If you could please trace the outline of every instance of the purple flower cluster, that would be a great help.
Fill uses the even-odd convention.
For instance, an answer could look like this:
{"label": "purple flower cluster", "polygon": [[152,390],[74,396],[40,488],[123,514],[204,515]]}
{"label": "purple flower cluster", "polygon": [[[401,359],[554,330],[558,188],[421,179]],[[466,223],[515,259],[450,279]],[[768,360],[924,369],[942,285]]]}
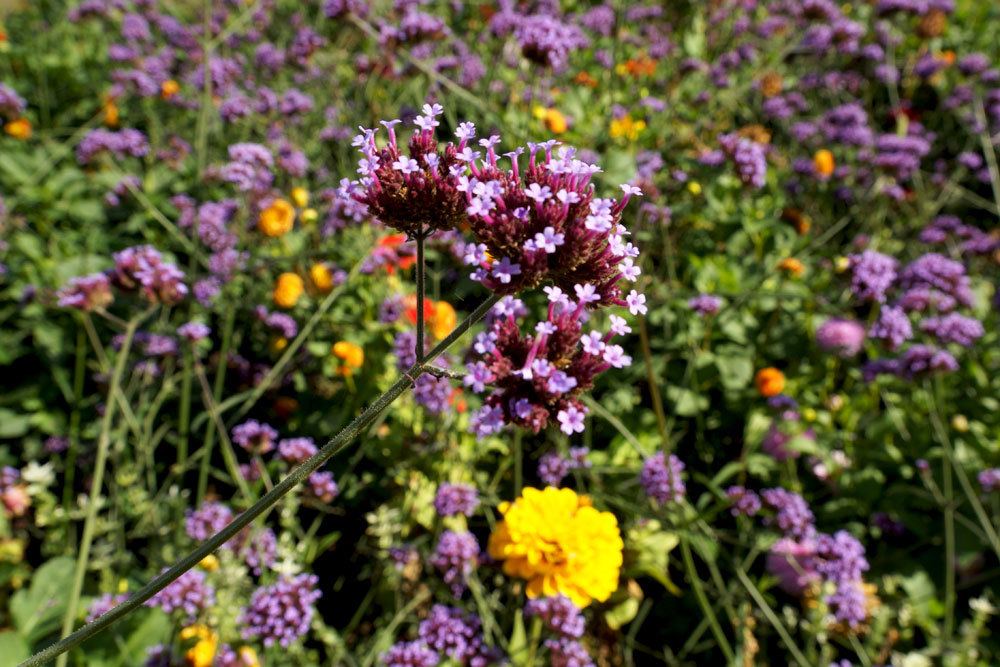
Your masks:
{"label": "purple flower cluster", "polygon": [[242,635],[243,639],[260,639],[266,647],[271,647],[276,643],[283,647],[287,647],[307,632],[315,611],[314,604],[322,595],[316,588],[319,579],[313,574],[301,574],[294,577],[285,577],[273,585],[261,587],[254,591],[249,604],[242,613],[238,622],[243,626]]}
{"label": "purple flower cluster", "polygon": [[83,165],[90,164],[99,154],[108,153],[117,159],[123,159],[127,157],[143,157],[148,153],[149,145],[145,135],[134,129],[125,129],[116,132],[100,128],[91,131],[82,139],[76,150],[77,161]]}
{"label": "purple flower cluster", "polygon": [[312,495],[322,502],[326,503],[330,503],[339,495],[340,491],[332,472],[326,471],[318,471],[310,474],[307,480],[308,488]]}
{"label": "purple flower cluster", "polygon": [[953,240],[959,241],[962,252],[973,255],[987,255],[1000,248],[1000,239],[977,228],[963,223],[960,219],[952,215],[941,215],[933,219],[921,232],[919,237],[922,242],[929,244],[943,244]]}
{"label": "purple flower cluster", "polygon": [[992,493],[1000,490],[1000,468],[992,468],[990,469],[986,469],[980,472],[977,477],[979,483],[984,493]]}
{"label": "purple flower cluster", "polygon": [[883,306],[880,310],[878,318],[871,326],[868,333],[871,338],[884,341],[889,350],[896,350],[906,341],[913,337],[913,330],[909,317],[903,309],[897,306]]}
{"label": "purple flower cluster", "polygon": [[816,332],[816,339],[821,348],[845,358],[853,357],[859,353],[866,338],[865,328],[857,321],[837,318],[832,318],[820,325]]}
{"label": "purple flower cluster", "polygon": [[673,454],[667,456],[662,452],[658,452],[645,460],[640,475],[640,481],[647,495],[659,503],[664,504],[670,502],[675,503],[680,502],[684,499],[686,490],[683,478],[684,464]]}
{"label": "purple flower cluster", "polygon": [[25,100],[12,88],[6,84],[0,83],[0,115],[9,120],[13,120],[19,118],[24,112],[27,105]]}
{"label": "purple flower cluster", "polygon": [[894,283],[897,277],[898,263],[894,258],[871,250],[867,250],[849,258],[849,265],[851,272],[851,289],[854,297],[860,301],[873,301],[881,303],[885,301],[887,293]]}
{"label": "purple flower cluster", "polygon": [[586,459],[590,449],[584,447],[574,447],[569,449],[569,457],[564,457],[557,452],[550,452],[545,454],[540,458],[537,470],[539,478],[549,486],[559,486],[564,478],[573,470],[589,468],[592,464]]}
{"label": "purple flower cluster", "polygon": [[473,533],[447,530],[442,533],[433,553],[429,560],[430,564],[440,572],[444,581],[449,587],[456,598],[461,597],[466,588],[468,576],[477,564],[480,553],[480,547]]}
{"label": "purple flower cluster", "polygon": [[187,623],[193,622],[201,612],[215,603],[215,591],[213,587],[206,583],[206,578],[204,573],[198,570],[189,570],[168,585],[144,603],[146,606],[159,608],[169,614],[175,611],[182,612]]}
{"label": "purple flower cluster", "polygon": [[312,438],[304,437],[290,438],[283,439],[278,442],[278,456],[287,463],[296,464],[303,462],[309,458],[317,452],[317,448]]}
{"label": "purple flower cluster", "polygon": [[73,308],[89,312],[105,308],[113,302],[114,297],[111,291],[111,284],[109,278],[104,273],[97,273],[84,276],[71,278],[58,294],[58,305],[62,307]]}
{"label": "purple flower cluster", "polygon": [[120,604],[127,600],[129,596],[128,594],[116,594],[106,593],[94,599],[89,606],[84,622],[90,623]]}
{"label": "purple flower cluster", "polygon": [[569,598],[561,595],[554,597],[547,597],[530,600],[526,603],[524,611],[527,617],[540,617],[549,631],[565,637],[578,638],[582,636],[585,630],[586,622],[579,608],[575,606]]}
{"label": "purple flower cluster", "polygon": [[188,292],[188,288],[184,281],[184,274],[176,265],[164,261],[162,255],[155,249],[148,245],[127,248],[113,255],[115,265],[111,276],[114,283],[125,290],[138,289],[149,302],[171,305],[178,303]]}
{"label": "purple flower cluster", "polygon": [[484,667],[501,661],[501,656],[498,651],[485,645],[481,629],[481,620],[474,614],[465,612],[458,608],[438,604],[433,606],[427,618],[420,623],[418,633],[419,641],[439,654],[451,658],[460,664],[472,667]]}
{"label": "purple flower cluster", "polygon": [[549,663],[551,667],[594,667],[595,664],[583,645],[579,641],[563,637],[548,639],[544,643],[549,652]]}
{"label": "purple flower cluster", "polygon": [[970,347],[986,333],[980,320],[954,313],[949,313],[943,316],[931,317],[923,320],[920,325],[921,330],[934,336],[942,343],[956,343],[965,347]]}
{"label": "purple flower cluster", "polygon": [[435,509],[440,516],[453,516],[459,514],[472,517],[479,505],[479,495],[475,487],[467,484],[457,484],[445,483],[440,485],[435,495],[434,504]]}
{"label": "purple flower cluster", "polygon": [[211,329],[203,323],[195,321],[191,321],[182,325],[177,328],[177,335],[191,343],[195,343],[208,337],[211,333]]}
{"label": "purple flower cluster", "polygon": [[388,667],[435,667],[441,662],[438,654],[421,641],[410,641],[408,642],[399,642],[390,647],[388,651],[381,656],[381,663]]}
{"label": "purple flower cluster", "polygon": [[234,427],[231,434],[233,442],[250,453],[262,454],[272,451],[279,433],[269,425],[251,419]]}
{"label": "purple flower cluster", "polygon": [[687,304],[690,309],[703,317],[717,314],[722,306],[722,299],[717,296],[709,294],[701,294],[688,300]]}
{"label": "purple flower cluster", "polygon": [[812,537],[815,533],[815,523],[814,516],[808,504],[802,496],[779,487],[762,490],[760,496],[763,502],[775,514],[767,522],[776,525],[779,530],[787,536],[799,540]]}
{"label": "purple flower cluster", "polygon": [[763,188],[766,184],[767,168],[766,147],[760,143],[734,133],[719,135],[718,140],[724,153],[732,161],[743,184],[757,189]]}
{"label": "purple flower cluster", "polygon": [[752,517],[757,515],[762,508],[762,503],[759,495],[753,491],[741,486],[732,486],[727,489],[726,493],[727,497],[732,504],[731,513],[735,516],[743,516]]}
{"label": "purple flower cluster", "polygon": [[632,362],[621,346],[611,342],[613,337],[631,331],[622,318],[612,315],[610,331],[605,334],[592,330],[583,335],[582,326],[585,304],[597,298],[593,288],[578,286],[576,293],[579,301],[574,305],[558,287],[546,288],[549,298],[548,318],[535,326],[535,335],[523,336],[513,314],[496,317],[488,337],[479,339],[477,345],[481,350],[481,360],[469,363],[465,384],[477,392],[483,392],[488,384],[493,388],[481,410],[473,416],[472,428],[480,436],[496,433],[506,424],[513,424],[539,432],[553,420],[558,422],[562,431],[568,435],[583,431],[587,409],[576,396],[591,387],[596,376],[612,367],[623,368]]}

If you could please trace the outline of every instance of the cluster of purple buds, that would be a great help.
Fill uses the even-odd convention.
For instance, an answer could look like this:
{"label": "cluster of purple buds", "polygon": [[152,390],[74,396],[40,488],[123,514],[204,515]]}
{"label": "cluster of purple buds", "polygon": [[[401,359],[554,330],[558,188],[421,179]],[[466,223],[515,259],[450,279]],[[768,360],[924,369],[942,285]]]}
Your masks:
{"label": "cluster of purple buds", "polygon": [[767,163],[766,146],[746,137],[733,133],[720,135],[718,139],[724,153],[735,165],[739,178],[744,185],[758,189],[762,188],[766,185]]}
{"label": "cluster of purple buds", "polygon": [[0,115],[9,120],[13,120],[20,117],[24,112],[27,105],[25,100],[11,87],[5,84],[0,83]]}
{"label": "cluster of purple buds", "polygon": [[563,637],[545,640],[545,646],[549,652],[549,666],[554,667],[594,667],[594,662],[582,644],[577,640]]}
{"label": "cluster of purple buds", "polygon": [[198,570],[189,570],[173,581],[148,600],[145,605],[151,607],[158,607],[168,614],[179,610],[184,614],[186,622],[190,623],[196,619],[198,614],[215,603],[215,592],[213,587],[207,584],[205,574]]}
{"label": "cluster of purple buds", "polygon": [[687,304],[690,309],[703,317],[705,317],[717,314],[721,308],[723,302],[721,298],[717,296],[709,294],[701,294],[688,300]]}
{"label": "cluster of purple buds", "polygon": [[905,291],[898,304],[908,311],[922,311],[931,307],[943,312],[952,310],[960,305],[968,307],[973,304],[973,296],[969,279],[963,264],[936,253],[927,253],[907,265],[900,274],[900,288]]}
{"label": "cluster of purple buds", "polygon": [[474,535],[469,532],[459,532],[448,530],[442,533],[434,552],[429,560],[430,564],[440,572],[444,581],[449,587],[456,598],[461,597],[467,586],[467,578],[477,564],[480,553],[480,547]]}
{"label": "cluster of purple buds", "polygon": [[243,639],[260,639],[266,647],[271,647],[276,643],[286,648],[307,632],[314,614],[314,603],[322,596],[317,588],[318,578],[311,574],[301,574],[294,577],[282,579],[272,585],[259,588],[253,593],[249,605],[244,609],[239,621],[243,628],[242,635]]}
{"label": "cluster of purple buds", "polygon": [[585,630],[586,622],[579,608],[567,597],[560,595],[555,597],[538,598],[527,602],[525,606],[525,617],[540,617],[549,631],[565,637],[580,638]]}
{"label": "cluster of purple buds", "polygon": [[195,321],[191,321],[177,327],[177,335],[191,343],[195,343],[208,337],[211,333],[211,329],[203,323]]}
{"label": "cluster of purple buds", "polygon": [[511,161],[511,169],[500,168],[496,149],[501,139],[495,135],[477,142],[487,153],[474,150],[475,125],[461,122],[456,132],[459,144],[449,143],[439,150],[434,131],[443,108],[436,104],[423,106],[424,114],[416,117],[417,130],[409,139],[409,155],[400,153],[394,128],[399,121],[382,122],[389,132],[389,144],[380,150],[375,143],[375,130],[364,130],[353,142],[362,151],[358,181],[342,183],[341,192],[368,206],[369,212],[382,222],[413,237],[436,230],[453,230],[468,222],[475,238],[464,250],[464,261],[475,268],[473,277],[498,293],[511,294],[549,281],[567,292],[582,284],[592,290],[591,306],[616,304],[625,305],[619,285],[621,278],[635,282],[641,269],[635,263],[639,251],[624,239],[628,232],[620,223],[621,214],[631,195],[642,194],[634,186],[624,185],[625,196],[619,201],[595,198],[591,178],[600,168],[575,158],[575,149],[563,146],[554,157],[555,140],[528,146],[529,160],[523,175],[518,164],[521,147],[505,155]]}
{"label": "cluster of purple buds", "polygon": [[986,469],[980,472],[977,477],[979,483],[984,493],[992,493],[1000,490],[1000,468]]}
{"label": "cluster of purple buds", "polygon": [[479,506],[479,494],[475,487],[467,484],[456,484],[446,483],[440,485],[435,495],[434,504],[435,509],[440,516],[452,516],[460,514],[471,517]]}
{"label": "cluster of purple buds", "polygon": [[942,215],[935,218],[921,232],[919,237],[922,242],[930,244],[943,244],[953,239],[960,241],[963,253],[978,255],[987,255],[1000,248],[1000,239],[977,228],[963,223],[959,218],[951,215]]}
{"label": "cluster of purple buds", "polygon": [[587,458],[590,450],[585,447],[571,447],[567,458],[556,452],[548,452],[540,458],[537,470],[538,477],[549,486],[559,486],[564,478],[574,470],[590,468],[592,464]]}
{"label": "cluster of purple buds", "polygon": [[317,452],[317,448],[312,438],[304,437],[282,439],[278,444],[278,456],[286,462],[294,465],[305,461]]}
{"label": "cluster of purple buds", "polygon": [[58,306],[72,308],[89,312],[105,308],[113,302],[114,297],[111,291],[111,284],[109,278],[104,273],[95,273],[90,275],[72,278],[67,283],[58,293]]}
{"label": "cluster of purple buds", "polygon": [[101,128],[90,131],[81,141],[76,150],[77,161],[84,165],[89,164],[98,156],[104,153],[108,153],[119,160],[128,157],[143,157],[148,153],[149,147],[148,141],[143,133],[134,129],[124,129],[118,132]]}
{"label": "cluster of purple buds", "polygon": [[113,255],[115,266],[112,273],[112,279],[115,284],[124,289],[138,289],[149,302],[170,305],[178,303],[188,292],[188,286],[183,282],[185,275],[176,265],[164,261],[161,254],[154,248],[147,245],[127,248]]}
{"label": "cluster of purple buds", "polygon": [[640,481],[647,495],[660,504],[681,502],[685,498],[686,489],[683,479],[683,473],[685,466],[678,457],[672,454],[668,456],[662,452],[658,452],[652,456],[648,457],[643,464],[640,475]]}
{"label": "cluster of purple buds", "polygon": [[485,667],[489,665],[502,662],[502,657],[497,650],[486,646],[481,629],[481,619],[474,614],[465,612],[461,609],[438,604],[433,606],[427,618],[420,623],[418,631],[419,641],[439,654],[450,658],[462,665]]}
{"label": "cluster of purple buds", "polygon": [[250,453],[263,454],[269,452],[273,449],[278,435],[277,431],[268,425],[252,419],[235,426],[232,431],[232,441]]}
{"label": "cluster of purple buds", "polygon": [[853,357],[860,352],[866,337],[865,328],[855,320],[833,318],[826,321],[817,328],[816,335],[817,343],[824,349],[844,358]]}
{"label": "cluster of purple buds", "polygon": [[885,374],[894,375],[903,379],[912,380],[928,374],[950,372],[958,370],[958,362],[952,354],[945,350],[922,344],[917,344],[911,346],[898,357],[874,360],[864,365],[862,371],[865,381],[869,382],[878,376]]}
{"label": "cluster of purple buds", "polygon": [[326,471],[318,471],[310,474],[307,480],[308,489],[313,496],[322,502],[326,503],[330,503],[339,495],[340,491],[332,472]]}
{"label": "cluster of purple buds", "polygon": [[481,436],[498,432],[505,424],[514,424],[538,432],[554,420],[568,436],[583,431],[587,409],[576,396],[592,386],[596,376],[612,367],[623,368],[632,362],[621,346],[611,342],[614,336],[629,333],[630,329],[622,318],[612,315],[610,332],[603,334],[594,330],[583,335],[582,326],[586,303],[597,298],[592,287],[578,285],[576,292],[579,301],[574,303],[557,287],[546,288],[549,298],[548,318],[536,325],[534,335],[523,336],[512,314],[496,317],[490,335],[477,341],[483,358],[469,364],[464,383],[477,393],[485,392],[488,385],[493,388],[481,410],[473,417],[472,428]]}
{"label": "cluster of purple buds", "polygon": [[126,594],[116,594],[106,593],[95,599],[91,603],[89,607],[85,618],[85,622],[90,623],[120,604],[126,601],[130,595]]}

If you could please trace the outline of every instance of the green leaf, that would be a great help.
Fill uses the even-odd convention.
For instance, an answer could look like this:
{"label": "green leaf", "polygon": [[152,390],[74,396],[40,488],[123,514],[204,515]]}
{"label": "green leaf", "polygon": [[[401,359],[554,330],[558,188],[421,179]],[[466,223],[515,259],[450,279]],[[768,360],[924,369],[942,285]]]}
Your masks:
{"label": "green leaf", "polygon": [[681,591],[670,579],[668,570],[669,562],[669,554],[679,543],[679,537],[674,533],[661,530],[660,523],[654,520],[631,529],[628,533],[628,538],[627,542],[630,546],[632,564],[628,567],[631,574],[649,576],[655,579],[674,595],[680,595]]}
{"label": "green leaf", "polygon": [[8,409],[0,408],[0,438],[15,438],[22,437],[27,431],[30,425],[30,418],[29,416],[16,413]]}
{"label": "green leaf", "polygon": [[76,562],[70,557],[57,557],[45,563],[33,573],[30,588],[21,590],[14,594],[10,602],[10,609],[15,625],[21,634],[33,644],[57,629],[65,610],[67,602],[67,594],[71,587]]}
{"label": "green leaf", "polygon": [[512,666],[522,664],[528,654],[528,641],[522,612],[519,608],[515,615],[513,627],[507,648],[507,653],[510,658]]}
{"label": "green leaf", "polygon": [[673,408],[676,413],[681,416],[693,416],[707,409],[709,402],[707,398],[698,394],[692,390],[676,386],[669,386],[666,393],[669,399],[673,404]]}
{"label": "green leaf", "polygon": [[623,602],[605,612],[605,620],[608,626],[613,630],[617,630],[633,620],[638,612],[640,604],[639,599],[633,597],[629,597]]}
{"label": "green leaf", "polygon": [[727,354],[725,350],[719,349],[715,358],[715,364],[718,369],[721,383],[726,389],[735,390],[744,388],[748,386],[753,376],[753,362],[748,356],[737,353]]}
{"label": "green leaf", "polygon": [[30,656],[30,646],[20,635],[13,631],[0,632],[0,667],[13,667]]}

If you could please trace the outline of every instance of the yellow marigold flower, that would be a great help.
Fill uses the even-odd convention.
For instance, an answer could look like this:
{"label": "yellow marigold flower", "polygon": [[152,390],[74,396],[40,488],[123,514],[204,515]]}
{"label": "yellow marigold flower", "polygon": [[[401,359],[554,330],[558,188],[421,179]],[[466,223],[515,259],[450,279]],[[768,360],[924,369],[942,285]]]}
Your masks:
{"label": "yellow marigold flower", "polygon": [[179,83],[176,80],[170,79],[165,81],[161,85],[161,97],[164,99],[169,99],[178,93],[180,89]]}
{"label": "yellow marigold flower", "polygon": [[826,149],[819,149],[814,155],[814,168],[819,176],[826,178],[833,174],[835,167],[835,160],[831,151]]}
{"label": "yellow marigold flower", "polygon": [[800,260],[793,258],[787,258],[778,263],[778,268],[797,278],[802,276],[805,271],[805,266]]}
{"label": "yellow marigold flower", "polygon": [[288,340],[282,336],[273,336],[269,342],[269,349],[272,354],[279,354],[287,348],[288,344]]}
{"label": "yellow marigold flower", "polygon": [[304,291],[304,283],[301,277],[294,273],[287,272],[281,274],[278,278],[273,293],[273,299],[276,305],[283,308],[290,308],[294,307]]}
{"label": "yellow marigold flower", "polygon": [[545,114],[543,120],[546,129],[555,134],[563,134],[568,128],[568,121],[564,115],[559,110],[550,108],[545,110]]}
{"label": "yellow marigold flower", "polygon": [[220,564],[218,557],[213,554],[209,554],[200,561],[198,565],[200,568],[208,572],[214,572],[218,570]]}
{"label": "yellow marigold flower", "polygon": [[296,207],[303,208],[307,206],[309,202],[309,193],[307,189],[303,187],[296,187],[291,190],[290,196]]}
{"label": "yellow marigold flower", "polygon": [[322,292],[329,292],[333,286],[333,275],[326,263],[316,263],[310,269],[309,275],[312,282],[316,289]]}
{"label": "yellow marigold flower", "polygon": [[690,193],[695,196],[699,196],[702,192],[702,187],[700,183],[696,181],[692,181],[688,183],[687,189]]}
{"label": "yellow marigold flower", "polygon": [[22,140],[30,138],[32,131],[32,126],[29,120],[25,118],[20,118],[9,122],[4,125],[5,132],[11,137]]}
{"label": "yellow marigold flower", "polygon": [[768,367],[759,370],[755,376],[755,384],[757,389],[761,396],[768,398],[778,395],[784,390],[785,384],[785,376],[781,371],[773,367]]}
{"label": "yellow marigold flower", "polygon": [[290,232],[294,224],[295,212],[293,207],[286,199],[276,198],[260,214],[258,220],[258,229],[268,237],[280,237]]}
{"label": "yellow marigold flower", "polygon": [[348,341],[338,341],[331,348],[332,354],[337,358],[341,360],[339,371],[341,375],[350,376],[364,364],[364,352],[362,348],[356,344]]}
{"label": "yellow marigold flower", "polygon": [[439,301],[435,303],[434,314],[434,318],[430,328],[432,335],[439,340],[445,338],[455,327],[457,323],[457,315],[455,309],[448,303],[444,301]]}
{"label": "yellow marigold flower", "polygon": [[616,518],[612,513],[595,510],[587,496],[578,496],[572,489],[548,487],[542,490],[528,487],[514,503],[502,502],[498,508],[505,518],[489,537],[488,550],[491,557],[503,561],[504,574],[527,579],[526,591],[529,598],[562,594],[568,597],[579,607],[585,607],[595,600],[604,602],[617,588],[622,559],[623,543]]}
{"label": "yellow marigold flower", "polygon": [[181,640],[188,640],[195,639],[196,643],[185,654],[186,663],[191,667],[212,667],[218,644],[218,635],[207,626],[203,624],[196,624],[182,629],[179,635]]}
{"label": "yellow marigold flower", "polygon": [[315,223],[318,219],[319,215],[315,208],[305,208],[301,213],[301,219],[303,223],[308,224]]}
{"label": "yellow marigold flower", "polygon": [[620,118],[616,118],[612,120],[609,128],[609,133],[612,138],[619,138],[623,137],[630,141],[637,140],[641,132],[646,128],[646,124],[644,120],[633,120],[630,115],[626,114]]}
{"label": "yellow marigold flower", "polygon": [[850,261],[848,257],[842,256],[838,256],[834,261],[834,268],[837,273],[842,273],[850,268]]}

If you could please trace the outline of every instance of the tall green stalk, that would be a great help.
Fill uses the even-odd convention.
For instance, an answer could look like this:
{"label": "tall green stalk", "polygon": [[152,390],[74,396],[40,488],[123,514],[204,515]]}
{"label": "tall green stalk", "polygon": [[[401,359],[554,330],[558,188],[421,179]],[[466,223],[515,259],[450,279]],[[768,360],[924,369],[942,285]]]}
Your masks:
{"label": "tall green stalk", "polygon": [[[113,398],[118,391],[136,329],[143,317],[131,319],[128,324],[123,342],[117,358],[110,382],[107,401],[102,419],[94,470],[86,511],[84,527],[71,590],[60,634],[65,637],[72,630],[76,616],[83,584],[83,580],[89,561],[90,551],[94,534],[98,507],[110,445],[110,432],[117,402]],[[57,660],[57,667],[65,667],[68,656],[62,653]]]}
{"label": "tall green stalk", "polygon": [[428,369],[428,365],[450,347],[476,323],[499,301],[500,297],[494,294],[485,300],[444,339],[427,354],[423,362],[417,362],[407,369],[397,381],[349,424],[330,440],[314,455],[294,469],[271,490],[216,534],[204,541],[188,554],[137,591],[127,600],[93,621],[22,662],[20,667],[38,667],[64,654],[123,618],[231,539],[259,516],[265,512],[327,461],[350,444],[367,428]]}

